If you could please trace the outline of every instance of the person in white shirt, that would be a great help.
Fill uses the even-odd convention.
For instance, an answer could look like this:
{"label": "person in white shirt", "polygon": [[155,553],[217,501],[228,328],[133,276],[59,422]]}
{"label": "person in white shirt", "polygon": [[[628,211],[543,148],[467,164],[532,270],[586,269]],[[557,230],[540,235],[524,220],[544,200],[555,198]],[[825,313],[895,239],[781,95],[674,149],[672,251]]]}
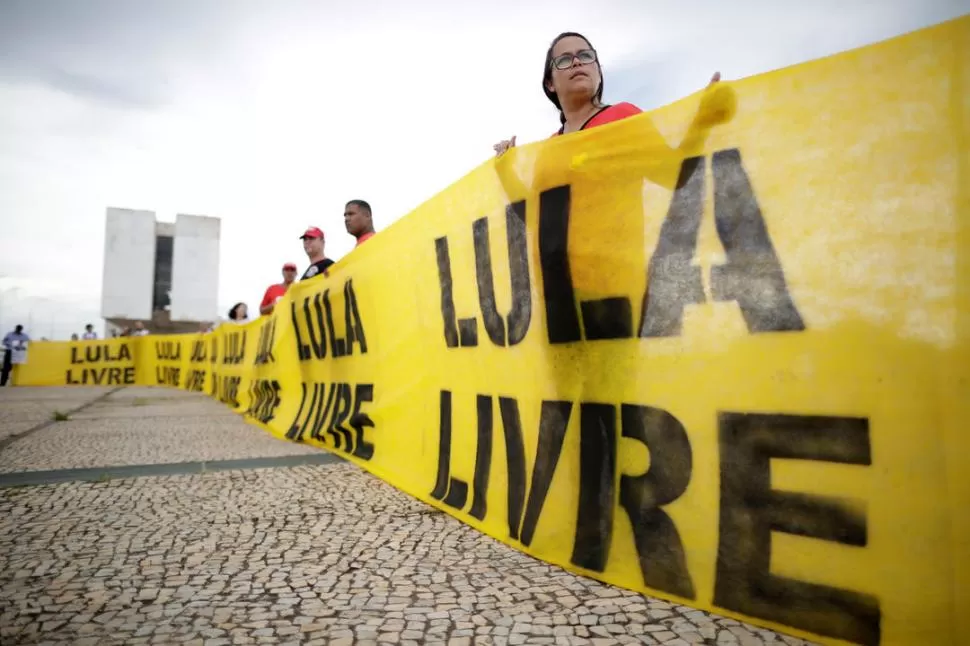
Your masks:
{"label": "person in white shirt", "polygon": [[85,331],[82,336],[82,339],[87,340],[94,340],[98,338],[97,334],[94,332],[92,323],[85,326]]}
{"label": "person in white shirt", "polygon": [[15,330],[3,336],[2,345],[2,370],[0,370],[0,386],[6,386],[13,366],[26,363],[27,353],[27,348],[31,338],[25,333],[24,334],[22,325],[16,325]]}

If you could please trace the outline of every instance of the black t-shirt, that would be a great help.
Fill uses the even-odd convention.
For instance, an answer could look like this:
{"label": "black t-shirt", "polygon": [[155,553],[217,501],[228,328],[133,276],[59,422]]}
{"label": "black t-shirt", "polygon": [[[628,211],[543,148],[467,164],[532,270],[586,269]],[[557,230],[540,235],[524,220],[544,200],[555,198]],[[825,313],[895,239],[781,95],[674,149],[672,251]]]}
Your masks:
{"label": "black t-shirt", "polygon": [[303,280],[311,278],[323,272],[332,265],[334,264],[334,261],[328,258],[322,260],[312,264],[309,266],[301,278]]}

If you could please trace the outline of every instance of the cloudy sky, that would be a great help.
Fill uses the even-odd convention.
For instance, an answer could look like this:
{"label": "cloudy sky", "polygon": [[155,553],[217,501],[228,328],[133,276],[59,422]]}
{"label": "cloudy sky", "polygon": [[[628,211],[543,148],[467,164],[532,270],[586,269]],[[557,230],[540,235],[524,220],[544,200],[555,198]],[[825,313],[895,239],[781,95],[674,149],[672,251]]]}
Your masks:
{"label": "cloudy sky", "polygon": [[0,330],[29,322],[34,337],[66,338],[90,320],[101,330],[99,313],[106,206],[154,210],[160,220],[174,220],[176,212],[222,217],[220,313],[240,299],[254,307],[286,259],[306,265],[298,236],[309,222],[328,233],[328,256],[337,259],[353,247],[341,220],[345,201],[359,196],[373,203],[378,230],[405,214],[488,158],[494,141],[516,134],[521,143],[544,137],[559,124],[539,85],[543,57],[551,37],[563,30],[583,31],[593,40],[604,66],[608,101],[628,100],[648,109],[692,93],[719,69],[725,79],[745,77],[877,41],[968,13],[970,0],[733,0],[602,0],[598,2],[497,0],[469,4],[443,0],[337,2],[327,0],[0,0]]}

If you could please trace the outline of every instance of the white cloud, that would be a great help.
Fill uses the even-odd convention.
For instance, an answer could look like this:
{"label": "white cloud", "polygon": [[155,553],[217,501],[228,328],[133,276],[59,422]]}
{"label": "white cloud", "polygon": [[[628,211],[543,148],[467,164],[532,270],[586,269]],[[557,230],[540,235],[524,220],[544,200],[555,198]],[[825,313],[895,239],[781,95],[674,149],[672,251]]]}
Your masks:
{"label": "white cloud", "polygon": [[0,98],[0,272],[22,288],[17,298],[0,300],[0,328],[28,316],[34,298],[52,299],[61,339],[98,315],[106,206],[155,210],[161,219],[173,219],[176,212],[222,217],[220,300],[223,310],[239,299],[253,307],[285,259],[305,263],[297,236],[311,222],[327,231],[329,256],[340,257],[352,248],[340,217],[345,200],[358,197],[371,201],[381,229],[488,158],[493,141],[516,134],[522,142],[544,137],[558,125],[552,108],[540,91],[541,64],[549,40],[561,30],[579,30],[590,36],[604,61],[608,98],[630,100],[649,108],[694,91],[718,68],[729,78],[749,75],[885,38],[966,12],[966,3],[958,0],[806,3],[685,1],[669,2],[616,1],[597,5],[570,0],[536,3],[506,1],[494,4],[368,2],[335,9],[334,3],[302,2],[63,2],[63,13],[25,0],[9,1],[0,13]]}

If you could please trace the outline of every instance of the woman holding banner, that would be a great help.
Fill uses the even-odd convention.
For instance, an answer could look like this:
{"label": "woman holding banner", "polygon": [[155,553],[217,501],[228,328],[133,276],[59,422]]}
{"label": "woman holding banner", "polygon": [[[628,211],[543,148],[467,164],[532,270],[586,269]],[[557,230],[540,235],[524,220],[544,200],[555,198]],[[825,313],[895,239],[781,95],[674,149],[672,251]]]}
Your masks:
{"label": "woman holding banner", "polygon": [[[559,111],[561,127],[551,137],[577,132],[624,119],[643,113],[638,107],[625,101],[611,106],[602,103],[604,85],[600,63],[597,53],[586,37],[576,32],[564,32],[555,38],[547,51],[542,84],[543,92]],[[643,143],[663,144],[651,152],[666,158],[689,149],[697,149],[702,144],[710,127],[728,120],[733,109],[732,94],[728,91],[717,94],[705,94],[704,101],[681,145],[675,150],[669,147],[649,120],[643,119],[647,137]],[[497,158],[516,145],[516,136],[493,145]],[[649,179],[671,188],[675,179],[654,173]],[[658,168],[670,166],[662,158],[647,164]],[[716,72],[708,85],[708,89],[720,80],[720,73]]]}
{"label": "woman holding banner", "polygon": [[[720,74],[716,72],[700,98],[700,105],[678,147],[670,147],[650,117],[630,103],[603,104],[603,75],[596,50],[582,34],[567,32],[555,37],[546,54],[541,89],[559,111],[561,127],[542,146],[515,149],[515,137],[495,144],[495,167],[510,205],[529,199],[528,218],[507,218],[508,227],[522,226],[522,235],[509,231],[509,241],[520,240],[519,254],[531,246],[529,256],[542,273],[531,272],[542,285],[544,321],[538,315],[533,322],[544,326],[540,354],[548,378],[535,380],[546,388],[542,398],[569,401],[608,401],[637,388],[642,346],[634,342],[592,343],[588,342],[637,338],[643,326],[641,301],[649,252],[656,244],[644,231],[658,231],[673,189],[704,175],[704,164],[687,160],[702,153],[710,129],[733,118],[734,94],[730,87],[719,84]],[[586,130],[629,119],[628,124],[596,131],[595,139]],[[666,114],[684,112],[679,105],[668,108]],[[651,211],[645,211],[645,188]]]}

